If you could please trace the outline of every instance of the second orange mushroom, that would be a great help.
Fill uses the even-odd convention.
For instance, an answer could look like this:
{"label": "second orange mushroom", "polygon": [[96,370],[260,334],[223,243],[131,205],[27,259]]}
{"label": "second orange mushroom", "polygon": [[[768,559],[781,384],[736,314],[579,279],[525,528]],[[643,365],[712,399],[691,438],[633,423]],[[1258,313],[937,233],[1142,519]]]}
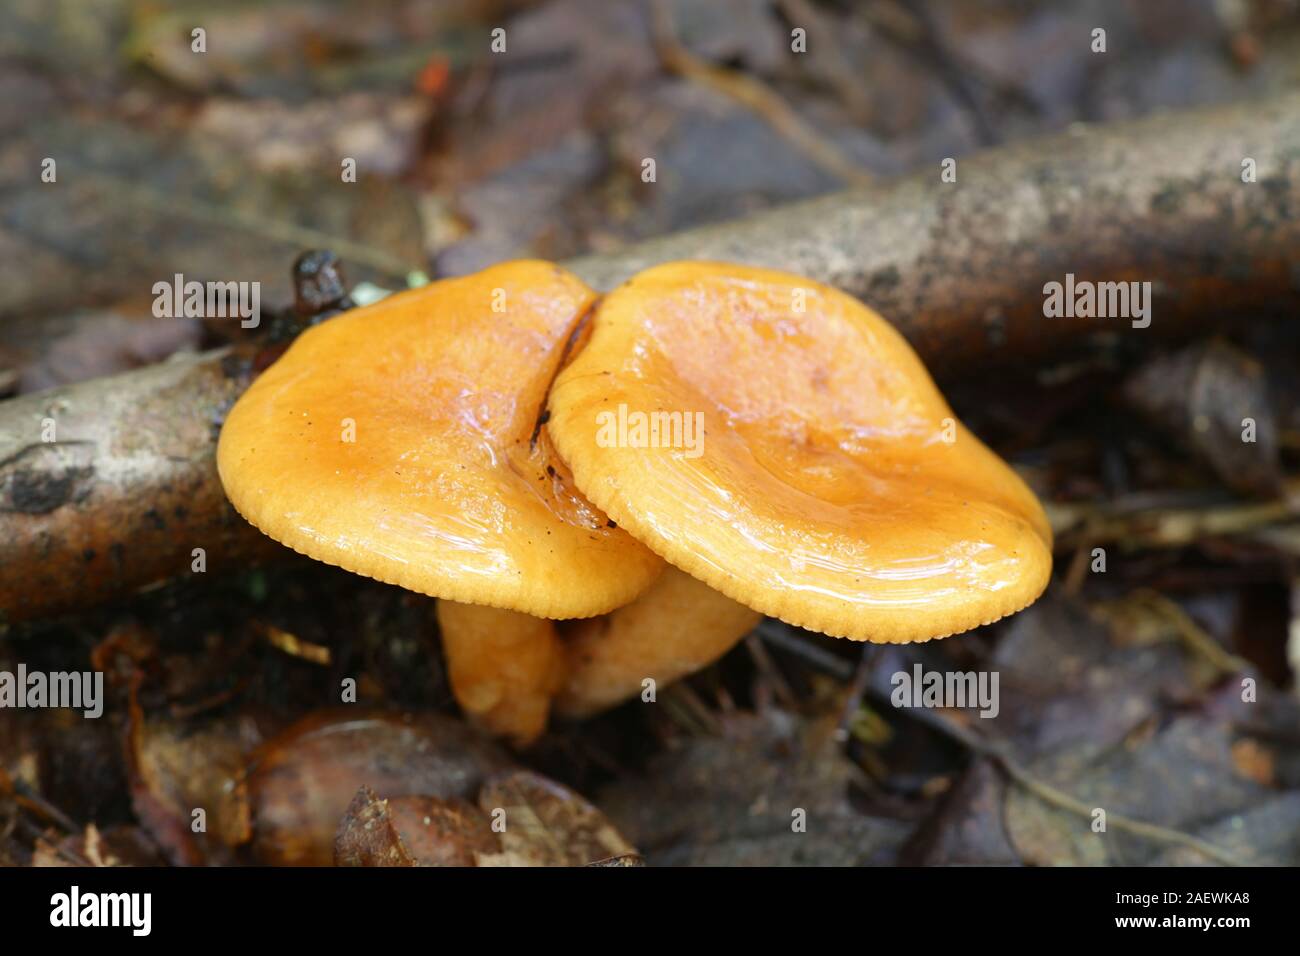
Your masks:
{"label": "second orange mushroom", "polygon": [[[735,644],[765,613],[833,635],[876,641],[923,640],[965,630],[1019,609],[1038,597],[1050,571],[1050,533],[1038,501],[1008,467],[955,422],[920,361],[892,327],[850,297],[796,276],[713,263],[677,263],[646,271],[600,301],[576,277],[551,264],[525,260],[391,297],[309,329],[249,389],[228,415],[217,452],[221,479],[234,506],[266,534],[314,558],[442,599],[438,613],[453,691],[467,715],[522,746],[541,734],[551,710],[581,718],[709,665]],[[609,437],[610,416],[636,414],[664,423],[669,431]],[[687,416],[703,428],[684,443]]]}

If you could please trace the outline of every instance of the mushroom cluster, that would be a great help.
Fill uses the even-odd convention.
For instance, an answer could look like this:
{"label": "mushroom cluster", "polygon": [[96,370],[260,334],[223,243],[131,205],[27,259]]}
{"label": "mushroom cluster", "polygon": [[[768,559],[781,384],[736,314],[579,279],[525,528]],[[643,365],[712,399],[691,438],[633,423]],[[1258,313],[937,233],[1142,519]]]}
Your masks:
{"label": "mushroom cluster", "polygon": [[648,269],[602,299],[558,265],[521,260],[389,297],[310,328],[239,399],[224,424],[218,448],[219,475],[236,510],[270,537],[314,559],[439,598],[438,617],[452,688],[464,712],[487,729],[525,746],[543,732],[550,712],[583,717],[714,662],[766,615],[835,636],[878,642],[920,641],[968,630],[1024,608],[1042,592],[1051,570],[1051,533],[1038,500],[1009,467],[959,424],[906,340],[868,307],[836,290],[789,274],[723,264],[683,262]]}

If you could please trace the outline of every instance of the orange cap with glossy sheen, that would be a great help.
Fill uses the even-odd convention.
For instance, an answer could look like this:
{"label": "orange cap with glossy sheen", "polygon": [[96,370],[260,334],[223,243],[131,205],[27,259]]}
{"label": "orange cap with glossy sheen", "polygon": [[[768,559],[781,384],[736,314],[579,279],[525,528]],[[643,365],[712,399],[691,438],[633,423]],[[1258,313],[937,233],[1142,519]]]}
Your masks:
{"label": "orange cap with glossy sheen", "polygon": [[964,631],[1024,608],[1042,592],[1051,573],[1050,529],[1037,498],[1010,468],[957,422],[920,360],[897,331],[862,303],[832,288],[786,273],[714,263],[680,262],[645,270],[600,302],[588,343],[556,379],[549,402],[551,436],[584,493],[626,529],[672,563],[736,600],[798,626],[842,637],[879,642],[920,641]]}
{"label": "orange cap with glossy sheen", "polygon": [[578,492],[539,421],[547,389],[561,361],[568,338],[595,296],[575,276],[547,262],[522,261],[502,264],[468,277],[445,280],[354,310],[306,331],[244,394],[229,413],[220,437],[217,464],[227,495],[240,513],[270,537],[318,560],[429,595],[558,618],[595,615],[628,602],[650,584],[663,566],[657,557],[610,522]]}

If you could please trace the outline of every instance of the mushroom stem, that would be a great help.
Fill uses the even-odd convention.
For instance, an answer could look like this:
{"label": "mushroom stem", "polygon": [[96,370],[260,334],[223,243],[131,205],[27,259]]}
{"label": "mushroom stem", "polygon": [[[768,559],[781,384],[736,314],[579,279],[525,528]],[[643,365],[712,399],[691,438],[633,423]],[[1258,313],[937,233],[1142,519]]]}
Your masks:
{"label": "mushroom stem", "polygon": [[517,747],[531,744],[545,729],[552,699],[563,679],[564,654],[553,622],[512,610],[440,600],[436,606],[449,679],[454,694],[464,713],[490,733],[508,738]]}
{"label": "mushroom stem", "polygon": [[576,718],[587,717],[643,692],[647,678],[662,687],[714,663],[760,623],[761,615],[723,595],[683,572],[669,566],[651,587],[635,601],[604,616],[574,621],[563,626],[567,673],[554,705],[557,713]]}
{"label": "mushroom stem", "polygon": [[604,615],[560,623],[513,611],[441,600],[436,607],[452,691],[465,714],[492,734],[508,738],[517,747],[527,747],[544,731],[552,704],[556,712],[571,718],[586,718],[643,692],[647,678],[660,688],[714,663],[757,625],[762,616],[682,572],[669,566],[651,587],[633,602]]}

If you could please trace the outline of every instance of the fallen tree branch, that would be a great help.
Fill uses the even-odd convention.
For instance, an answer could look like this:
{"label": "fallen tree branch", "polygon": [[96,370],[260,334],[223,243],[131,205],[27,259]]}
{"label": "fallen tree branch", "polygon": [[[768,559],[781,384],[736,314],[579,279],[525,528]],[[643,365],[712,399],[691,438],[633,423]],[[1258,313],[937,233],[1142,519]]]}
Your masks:
{"label": "fallen tree branch", "polygon": [[[1177,338],[1255,310],[1293,308],[1297,291],[1293,271],[1300,266],[1300,94],[1160,117],[1115,126],[1080,126],[1061,136],[986,151],[957,162],[957,183],[940,183],[940,165],[882,188],[851,191],[789,206],[747,220],[647,241],[627,250],[579,260],[569,265],[596,289],[609,289],[645,267],[677,258],[706,258],[783,269],[829,283],[863,299],[901,329],[940,379],[981,367],[1030,360],[1069,345],[1124,338],[1144,348],[1156,337]],[[1067,273],[1092,281],[1151,281],[1153,298],[1151,327],[1137,330],[1125,319],[1044,318],[1044,283],[1064,280]],[[1242,161],[1254,159],[1258,182],[1242,183]]]}
{"label": "fallen tree branch", "polygon": [[[938,166],[883,188],[845,192],[729,224],[674,235],[568,264],[592,286],[606,291],[647,266],[679,258],[706,258],[786,269],[839,287],[869,302],[898,326],[941,378],[1121,336],[1143,347],[1159,336],[1176,338],[1243,312],[1293,305],[1300,266],[1300,94],[1150,119],[1113,127],[1083,127],[1054,138],[990,151],[959,161],[956,183],[941,183]],[[0,403],[0,610],[13,622],[99,601],[193,571],[194,549],[203,547],[208,573],[239,566],[271,546],[228,509],[216,477],[213,454],[219,420],[252,374],[231,352],[217,352]],[[1070,273],[1082,280],[1153,282],[1151,327],[1134,329],[1127,319],[1044,318],[1043,285]],[[1242,161],[1254,160],[1258,182],[1242,182]],[[49,421],[55,424],[56,441],[45,440]]]}
{"label": "fallen tree branch", "polygon": [[157,582],[202,570],[212,574],[240,566],[279,547],[248,526],[228,505],[216,473],[214,452],[220,417],[250,381],[249,364],[225,353],[178,357],[158,365],[101,380],[26,396],[0,404],[0,608],[8,621],[23,620],[67,608],[86,606]]}

